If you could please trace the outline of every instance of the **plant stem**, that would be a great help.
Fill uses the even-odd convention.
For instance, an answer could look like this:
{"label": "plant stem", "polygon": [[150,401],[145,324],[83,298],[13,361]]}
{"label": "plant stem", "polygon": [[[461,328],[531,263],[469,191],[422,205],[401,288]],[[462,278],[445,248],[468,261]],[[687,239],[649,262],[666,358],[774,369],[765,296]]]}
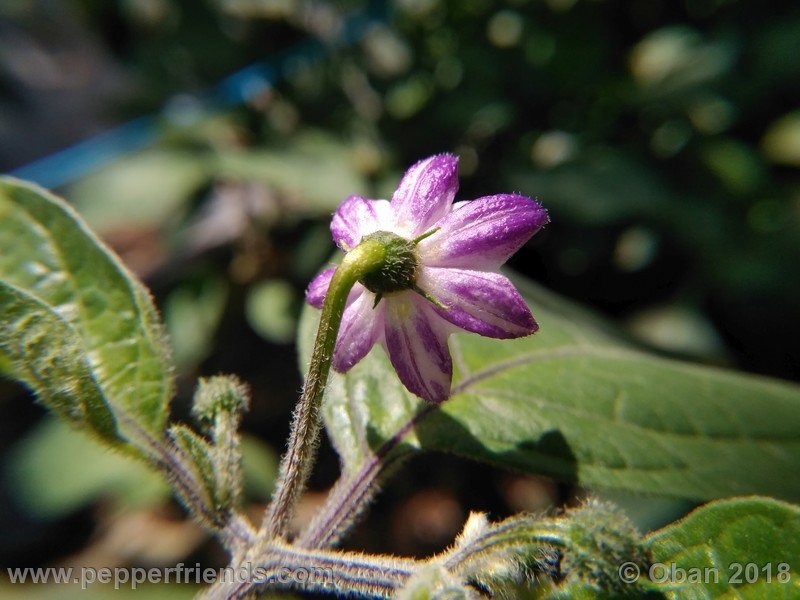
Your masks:
{"label": "plant stem", "polygon": [[569,545],[566,536],[559,530],[558,522],[552,519],[536,521],[529,517],[513,517],[507,521],[494,525],[486,532],[462,548],[457,549],[445,558],[443,564],[450,572],[469,572],[469,566],[471,562],[480,564],[481,558],[504,549],[522,549],[536,547],[565,548]]}
{"label": "plant stem", "polygon": [[400,456],[389,457],[416,424],[436,409],[436,405],[426,404],[391,437],[387,440],[372,454],[366,457],[360,468],[355,473],[341,477],[329,495],[321,511],[296,543],[300,546],[307,548],[326,548],[335,545],[369,502],[377,489],[377,481],[390,465],[403,458]]}
{"label": "plant stem", "polygon": [[376,599],[390,598],[422,564],[414,559],[346,552],[317,551],[302,549],[274,540],[259,555],[246,557],[241,561],[233,562],[237,566],[226,569],[233,577],[220,580],[201,594],[202,600],[226,600],[243,597],[260,589],[291,589],[301,591],[329,593],[334,590],[337,594],[353,598]]}
{"label": "plant stem", "polygon": [[314,458],[320,429],[319,408],[329,373],[336,339],[349,292],[356,282],[381,267],[386,259],[386,247],[375,240],[365,240],[347,254],[333,275],[325,298],[308,373],[306,377],[302,394],[294,414],[287,451],[281,462],[277,487],[271,503],[266,512],[259,536],[263,541],[284,535],[298,499],[306,484]]}
{"label": "plant stem", "polygon": [[135,437],[137,449],[154,464],[165,473],[173,488],[183,500],[187,508],[199,521],[217,534],[225,547],[231,549],[252,544],[255,540],[255,534],[245,517],[235,512],[230,513],[226,523],[218,523],[213,511],[206,504],[197,490],[201,489],[201,484],[196,479],[191,470],[185,467],[177,455],[171,443],[166,440],[158,439],[141,426],[139,422],[122,411],[118,411],[116,416]]}

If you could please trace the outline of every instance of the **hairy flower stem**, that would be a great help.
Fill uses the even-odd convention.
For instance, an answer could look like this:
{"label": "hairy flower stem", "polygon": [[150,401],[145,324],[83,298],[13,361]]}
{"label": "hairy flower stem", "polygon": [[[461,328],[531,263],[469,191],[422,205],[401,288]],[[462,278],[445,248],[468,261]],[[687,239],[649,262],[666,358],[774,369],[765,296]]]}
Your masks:
{"label": "hairy flower stem", "polygon": [[258,538],[265,540],[284,535],[298,499],[306,484],[315,455],[320,429],[319,408],[330,370],[332,356],[348,294],[356,282],[380,269],[388,258],[385,245],[376,240],[365,240],[347,254],[332,277],[324,302],[310,365],[301,397],[295,411],[287,451],[281,462],[277,487],[271,503],[265,515]]}

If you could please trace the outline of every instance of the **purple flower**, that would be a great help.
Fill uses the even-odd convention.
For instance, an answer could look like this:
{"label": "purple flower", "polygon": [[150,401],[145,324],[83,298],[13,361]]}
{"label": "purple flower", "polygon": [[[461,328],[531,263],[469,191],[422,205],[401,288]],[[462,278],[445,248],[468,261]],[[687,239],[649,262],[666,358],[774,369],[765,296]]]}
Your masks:
{"label": "purple flower", "polygon": [[[509,280],[499,272],[499,267],[548,221],[547,212],[534,200],[517,194],[500,194],[452,204],[457,190],[457,157],[442,153],[418,162],[406,172],[391,200],[367,200],[359,196],[348,197],[337,210],[330,225],[334,241],[345,252],[357,246],[363,237],[379,232],[387,232],[408,241],[415,254],[412,271],[414,282],[400,290],[382,293],[365,280],[355,285],[348,298],[335,348],[332,365],[336,371],[345,372],[361,360],[376,343],[383,345],[403,384],[412,392],[428,401],[438,403],[449,397],[452,374],[452,364],[447,342],[449,334],[460,329],[495,338],[516,338],[534,333],[539,328],[525,302]],[[321,308],[334,268],[319,273],[307,289],[307,302]]]}

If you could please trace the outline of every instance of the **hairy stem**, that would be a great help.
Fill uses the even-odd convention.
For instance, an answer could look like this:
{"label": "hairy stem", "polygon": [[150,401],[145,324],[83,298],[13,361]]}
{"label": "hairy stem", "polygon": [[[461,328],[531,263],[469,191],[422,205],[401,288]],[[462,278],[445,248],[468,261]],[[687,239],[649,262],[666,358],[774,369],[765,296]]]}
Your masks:
{"label": "hairy stem", "polygon": [[321,511],[296,543],[300,546],[307,548],[326,548],[335,545],[371,500],[377,489],[377,481],[386,470],[400,458],[390,456],[417,423],[437,408],[435,405],[427,404],[365,460],[355,473],[343,476],[336,484],[327,499]]}
{"label": "hairy stem", "polygon": [[242,597],[264,589],[287,589],[311,592],[334,592],[343,596],[368,599],[389,598],[401,587],[422,563],[412,559],[347,552],[316,551],[303,549],[275,541],[269,544],[256,556],[249,556],[235,563],[226,576],[202,594],[203,600],[225,600]]}
{"label": "hairy stem", "polygon": [[202,486],[190,470],[186,468],[177,456],[171,443],[155,437],[141,426],[137,421],[120,410],[116,416],[136,437],[136,445],[168,478],[174,489],[183,500],[190,512],[205,524],[216,524],[215,530],[226,547],[231,548],[251,544],[255,539],[255,535],[246,518],[234,512],[229,516],[226,523],[218,523],[213,511],[206,505],[198,491]]}
{"label": "hairy stem", "polygon": [[504,522],[494,525],[488,530],[462,547],[456,549],[444,558],[443,564],[450,572],[462,572],[469,569],[469,564],[480,560],[481,557],[506,549],[523,548],[530,548],[534,546],[565,548],[568,544],[568,540],[558,526],[558,522],[554,520],[533,521],[528,515],[520,517],[513,517]]}
{"label": "hairy stem", "polygon": [[329,373],[336,339],[349,292],[356,282],[382,266],[386,258],[386,249],[379,241],[365,240],[347,254],[333,275],[325,299],[309,368],[301,397],[295,411],[287,451],[281,462],[277,487],[271,503],[266,512],[259,537],[263,539],[271,539],[285,534],[299,496],[306,484],[314,458],[320,430],[319,408]]}

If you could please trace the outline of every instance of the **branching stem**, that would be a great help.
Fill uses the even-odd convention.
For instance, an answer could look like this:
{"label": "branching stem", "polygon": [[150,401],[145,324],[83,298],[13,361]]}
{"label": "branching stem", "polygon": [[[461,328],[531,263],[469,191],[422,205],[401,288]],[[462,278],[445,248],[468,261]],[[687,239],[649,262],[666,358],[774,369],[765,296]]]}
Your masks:
{"label": "branching stem", "polygon": [[325,548],[333,546],[371,500],[373,495],[377,490],[377,481],[390,465],[401,457],[393,457],[394,452],[418,422],[422,420],[437,408],[434,404],[427,404],[410,419],[390,438],[385,441],[376,451],[365,458],[362,464],[355,473],[346,474],[338,481],[329,495],[321,511],[297,542],[300,546],[308,548]]}
{"label": "branching stem", "polygon": [[287,451],[281,462],[277,487],[271,503],[266,512],[259,536],[261,540],[269,540],[285,534],[297,501],[306,484],[315,455],[320,429],[319,408],[330,370],[331,361],[339,328],[349,292],[356,282],[380,268],[386,260],[386,247],[378,241],[364,240],[355,248],[347,253],[333,275],[324,302],[310,365],[301,397],[295,411]]}
{"label": "branching stem", "polygon": [[228,572],[231,577],[219,581],[201,594],[202,600],[227,600],[245,597],[261,589],[290,589],[299,591],[336,593],[352,598],[373,599],[388,599],[409,579],[422,563],[413,559],[348,552],[316,551],[303,549],[274,540],[261,551],[240,561]]}

